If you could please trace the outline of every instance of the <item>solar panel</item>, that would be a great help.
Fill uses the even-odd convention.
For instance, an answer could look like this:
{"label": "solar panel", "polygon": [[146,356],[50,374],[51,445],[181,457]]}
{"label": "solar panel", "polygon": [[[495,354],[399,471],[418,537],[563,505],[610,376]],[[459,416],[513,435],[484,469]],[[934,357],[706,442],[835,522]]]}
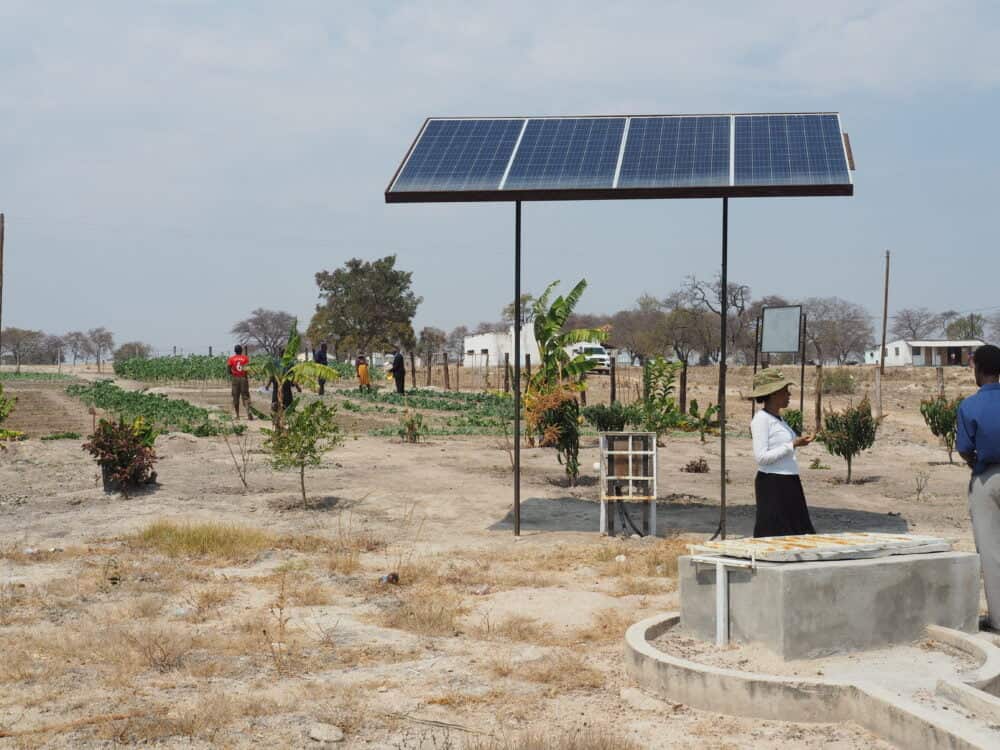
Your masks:
{"label": "solar panel", "polygon": [[838,116],[831,114],[815,115],[764,115],[735,117],[735,185],[829,185],[850,183],[846,154]]}
{"label": "solar panel", "polygon": [[392,189],[400,192],[429,190],[445,191],[495,190],[508,164],[524,122],[520,119],[502,119],[498,120],[430,120],[411,152]]}
{"label": "solar panel", "polygon": [[729,185],[730,167],[730,116],[685,117],[630,117],[626,146],[616,187],[680,187]]}
{"label": "solar panel", "polygon": [[567,118],[563,119],[529,119],[506,181],[501,189],[508,190],[531,189],[588,189],[612,187],[626,118]]}
{"label": "solar panel", "polygon": [[645,198],[853,195],[853,184],[838,114],[832,113],[796,114],[678,115],[591,117],[464,119],[428,119],[385,193],[386,202],[561,200]]}

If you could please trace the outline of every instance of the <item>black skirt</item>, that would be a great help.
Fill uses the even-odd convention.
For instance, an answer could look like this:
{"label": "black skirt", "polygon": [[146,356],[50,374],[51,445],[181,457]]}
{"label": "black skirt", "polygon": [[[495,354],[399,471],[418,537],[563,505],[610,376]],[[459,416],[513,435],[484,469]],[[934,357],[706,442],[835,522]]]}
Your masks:
{"label": "black skirt", "polygon": [[754,530],[754,537],[765,537],[816,533],[811,521],[799,475],[787,475],[758,472],[755,479],[756,520]]}

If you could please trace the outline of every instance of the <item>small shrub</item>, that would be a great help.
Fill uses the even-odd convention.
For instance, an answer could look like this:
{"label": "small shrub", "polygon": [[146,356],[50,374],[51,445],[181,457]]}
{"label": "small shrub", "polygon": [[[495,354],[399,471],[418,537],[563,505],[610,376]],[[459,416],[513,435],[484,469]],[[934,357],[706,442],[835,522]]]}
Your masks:
{"label": "small shrub", "polygon": [[153,468],[156,461],[156,456],[152,446],[156,436],[155,430],[140,417],[129,423],[122,417],[117,422],[101,419],[94,433],[82,447],[93,456],[101,468],[106,490],[120,489],[127,498],[129,488],[155,482],[156,474]]}
{"label": "small shrub", "polygon": [[398,433],[403,442],[414,443],[418,442],[426,434],[427,430],[423,423],[423,417],[421,413],[405,409],[400,419],[400,427]]}
{"label": "small shrub", "polygon": [[960,404],[963,399],[960,397],[950,401],[942,396],[921,401],[920,410],[925,422],[933,434],[941,440],[948,453],[949,463],[953,463],[953,455],[957,429],[957,415]]}
{"label": "small shrub", "polygon": [[819,457],[815,457],[810,463],[808,468],[812,470],[829,470],[830,467],[828,465],[824,465]]}
{"label": "small shrub", "polygon": [[275,429],[264,429],[265,436],[264,448],[271,453],[272,466],[277,469],[298,469],[303,505],[308,503],[305,482],[305,470],[307,466],[319,466],[324,452],[333,448],[340,442],[339,429],[335,421],[335,409],[321,401],[315,401],[303,407],[301,400],[297,399],[284,412],[284,418]]}
{"label": "small shrub", "polygon": [[580,424],[583,420],[576,396],[577,391],[573,386],[559,385],[544,391],[530,390],[525,399],[526,420],[528,431],[538,435],[540,447],[556,447],[558,461],[565,466],[565,471],[570,485],[575,486],[579,470],[579,448]]}
{"label": "small shrub", "polygon": [[824,395],[850,395],[855,393],[856,389],[856,382],[853,376],[848,370],[839,368],[837,369],[832,369],[823,373],[822,385],[821,390]]}
{"label": "small shrub", "polygon": [[584,418],[600,432],[619,432],[624,430],[628,424],[638,424],[642,418],[639,410],[629,406],[625,406],[619,402],[609,405],[599,404],[586,407],[582,411]]}
{"label": "small shrub", "polygon": [[784,420],[792,429],[796,435],[802,435],[803,429],[803,417],[802,412],[796,409],[789,409],[784,412]]}
{"label": "small shrub", "polygon": [[685,419],[687,426],[698,431],[700,436],[700,441],[704,444],[706,433],[713,433],[719,429],[718,406],[711,404],[701,413],[697,400],[692,399],[690,406],[690,413]]}
{"label": "small shrub", "polygon": [[3,392],[3,387],[0,383],[0,423],[2,423],[10,414],[13,410],[16,402],[16,397],[5,396]]}
{"label": "small shrub", "polygon": [[851,482],[853,458],[864,450],[869,449],[875,442],[877,422],[872,415],[869,399],[865,397],[857,406],[849,406],[841,412],[828,412],[824,419],[824,429],[820,438],[830,453],[844,458],[847,463],[847,483]]}
{"label": "small shrub", "polygon": [[709,473],[709,465],[704,457],[698,457],[700,458],[691,460],[680,469],[682,472],[693,473]]}
{"label": "small shrub", "polygon": [[45,436],[41,436],[40,440],[44,441],[67,440],[78,440],[82,437],[80,433],[72,432],[57,432]]}
{"label": "small shrub", "polygon": [[916,502],[920,501],[929,481],[930,476],[928,472],[924,471],[918,471],[915,475]]}
{"label": "small shrub", "polygon": [[646,361],[643,368],[643,429],[650,432],[655,432],[659,438],[668,431],[682,424],[685,420],[673,396],[676,374],[682,365],[678,363],[668,362],[661,357],[655,357]]}

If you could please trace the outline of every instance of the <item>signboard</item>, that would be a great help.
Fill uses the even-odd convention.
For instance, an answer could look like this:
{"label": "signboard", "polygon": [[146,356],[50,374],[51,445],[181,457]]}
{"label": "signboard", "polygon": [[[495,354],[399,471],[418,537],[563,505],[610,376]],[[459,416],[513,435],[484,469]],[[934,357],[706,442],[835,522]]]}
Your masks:
{"label": "signboard", "polygon": [[801,306],[763,308],[762,314],[762,331],[760,352],[765,353],[799,353],[801,344],[800,330],[801,318]]}

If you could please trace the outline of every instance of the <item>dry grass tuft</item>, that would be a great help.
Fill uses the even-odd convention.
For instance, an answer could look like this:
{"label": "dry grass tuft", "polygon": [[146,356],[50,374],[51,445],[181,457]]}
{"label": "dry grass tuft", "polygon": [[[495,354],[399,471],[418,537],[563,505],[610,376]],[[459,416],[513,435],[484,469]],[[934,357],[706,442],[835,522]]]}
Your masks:
{"label": "dry grass tuft", "polygon": [[162,672],[168,672],[180,668],[192,650],[194,644],[191,638],[184,632],[174,629],[159,627],[155,627],[124,634],[124,638],[127,644],[138,658],[140,665]]}
{"label": "dry grass tuft", "polygon": [[384,610],[379,623],[386,627],[405,630],[423,635],[440,636],[453,636],[459,632],[459,618],[464,612],[463,600],[456,592],[439,586],[424,584],[411,589],[400,591],[396,604]]}
{"label": "dry grass tuft", "polygon": [[625,632],[636,620],[634,613],[613,609],[606,609],[598,612],[590,625],[577,631],[573,635],[574,641],[602,642],[618,640],[624,637]]}
{"label": "dry grass tuft", "polygon": [[582,659],[567,651],[560,650],[553,655],[523,663],[518,667],[515,676],[559,690],[569,690],[581,688],[599,688],[605,685],[605,678],[600,672],[586,664]]}
{"label": "dry grass tuft", "polygon": [[236,561],[248,561],[276,544],[276,539],[262,530],[229,524],[215,523],[177,523],[166,520],[160,520],[153,523],[137,534],[127,539],[133,548],[152,550],[174,557],[188,557],[218,559]]}
{"label": "dry grass tuft", "polygon": [[230,602],[234,597],[235,593],[231,588],[220,585],[214,585],[196,590],[187,595],[184,600],[192,612],[188,619],[197,622],[203,622],[214,616],[218,616],[222,607]]}
{"label": "dry grass tuft", "polygon": [[488,615],[484,615],[481,620],[472,630],[472,635],[483,640],[501,640],[541,644],[547,644],[551,642],[549,632],[534,619],[523,615],[512,615],[497,623],[492,622]]}
{"label": "dry grass tuft", "polygon": [[640,745],[614,734],[607,730],[591,729],[556,732],[550,730],[533,732],[529,732],[514,738],[475,738],[463,744],[463,750],[640,750]]}

